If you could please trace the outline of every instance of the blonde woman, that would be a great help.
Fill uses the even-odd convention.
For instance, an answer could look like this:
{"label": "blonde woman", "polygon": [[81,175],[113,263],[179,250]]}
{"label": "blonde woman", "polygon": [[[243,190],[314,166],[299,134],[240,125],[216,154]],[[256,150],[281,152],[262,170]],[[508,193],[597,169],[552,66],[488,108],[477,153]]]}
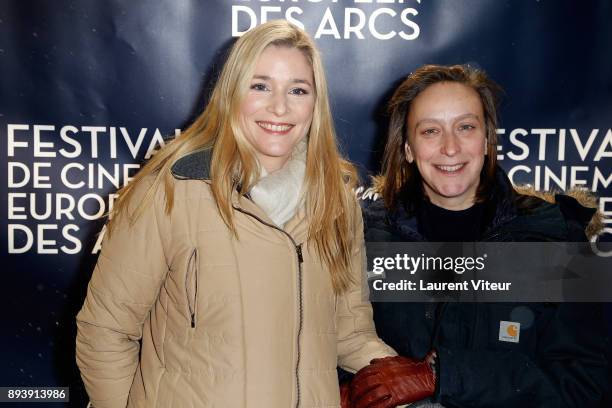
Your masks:
{"label": "blonde woman", "polygon": [[131,184],[121,191],[83,306],[77,317],[77,364],[94,407],[336,407],[340,405],[336,364],[354,373],[375,358],[396,355],[374,333],[370,305],[362,300],[360,287],[363,240],[361,216],[351,190],[355,170],[338,154],[321,58],[308,34],[284,21],[274,21],[251,30],[235,43],[205,110],[185,133],[156,154],[146,165]]}

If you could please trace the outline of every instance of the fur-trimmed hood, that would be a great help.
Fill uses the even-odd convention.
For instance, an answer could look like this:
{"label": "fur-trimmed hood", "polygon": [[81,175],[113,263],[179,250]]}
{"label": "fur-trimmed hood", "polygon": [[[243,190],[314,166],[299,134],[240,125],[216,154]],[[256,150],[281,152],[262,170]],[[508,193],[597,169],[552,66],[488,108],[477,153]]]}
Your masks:
{"label": "fur-trimmed hood", "polygon": [[603,216],[597,208],[598,204],[597,197],[591,192],[585,189],[573,188],[564,192],[558,192],[538,191],[530,185],[514,185],[514,189],[519,195],[535,197],[550,203],[554,204],[564,197],[570,197],[576,200],[581,207],[589,212],[584,212],[584,216],[588,216],[587,214],[592,213],[587,225],[585,232],[588,238],[601,234],[604,227],[603,220]]}

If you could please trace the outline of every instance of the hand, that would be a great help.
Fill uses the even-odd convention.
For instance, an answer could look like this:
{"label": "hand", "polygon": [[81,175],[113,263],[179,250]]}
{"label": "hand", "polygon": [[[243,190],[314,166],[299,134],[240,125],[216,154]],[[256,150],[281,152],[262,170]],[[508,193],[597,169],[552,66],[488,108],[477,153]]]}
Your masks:
{"label": "hand", "polygon": [[350,385],[350,398],[353,408],[391,408],[423,399],[433,395],[435,391],[436,377],[431,364],[432,354],[430,353],[424,360],[420,361],[405,357],[398,356],[372,360],[370,364],[357,372]]}
{"label": "hand", "polygon": [[345,382],[340,385],[340,390],[341,408],[351,408],[352,406],[350,403],[350,387],[349,382]]}

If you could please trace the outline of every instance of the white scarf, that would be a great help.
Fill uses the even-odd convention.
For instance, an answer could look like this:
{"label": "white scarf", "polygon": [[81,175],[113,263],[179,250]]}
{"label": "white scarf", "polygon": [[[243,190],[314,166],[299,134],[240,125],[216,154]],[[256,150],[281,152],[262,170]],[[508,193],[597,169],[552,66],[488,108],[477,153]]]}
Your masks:
{"label": "white scarf", "polygon": [[286,222],[290,220],[295,214],[303,203],[303,193],[302,189],[303,185],[306,166],[306,160],[307,142],[305,137],[300,143],[296,145],[291,157],[283,167],[277,171],[269,174],[262,166],[260,179],[250,191],[251,198],[270,218],[276,225],[282,228]]}

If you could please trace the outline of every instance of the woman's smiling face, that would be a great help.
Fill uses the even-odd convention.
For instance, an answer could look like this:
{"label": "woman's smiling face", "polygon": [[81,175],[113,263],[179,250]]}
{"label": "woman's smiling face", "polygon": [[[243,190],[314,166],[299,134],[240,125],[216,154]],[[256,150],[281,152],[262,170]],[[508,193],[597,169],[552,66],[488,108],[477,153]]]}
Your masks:
{"label": "woman's smiling face", "polygon": [[270,45],[262,53],[256,65],[247,96],[241,105],[240,113],[243,129],[247,138],[255,150],[260,163],[269,173],[281,169],[290,156],[295,145],[307,135],[312,121],[315,99],[315,92],[312,68],[304,54],[296,48]]}
{"label": "woman's smiling face", "polygon": [[474,203],[486,150],[486,131],[482,103],[478,93],[473,89],[458,82],[439,82],[426,88],[412,101],[407,120],[408,130],[408,140],[405,146],[408,162],[415,162],[422,177],[424,190],[432,203],[441,207],[452,210],[459,210],[471,207]]}

